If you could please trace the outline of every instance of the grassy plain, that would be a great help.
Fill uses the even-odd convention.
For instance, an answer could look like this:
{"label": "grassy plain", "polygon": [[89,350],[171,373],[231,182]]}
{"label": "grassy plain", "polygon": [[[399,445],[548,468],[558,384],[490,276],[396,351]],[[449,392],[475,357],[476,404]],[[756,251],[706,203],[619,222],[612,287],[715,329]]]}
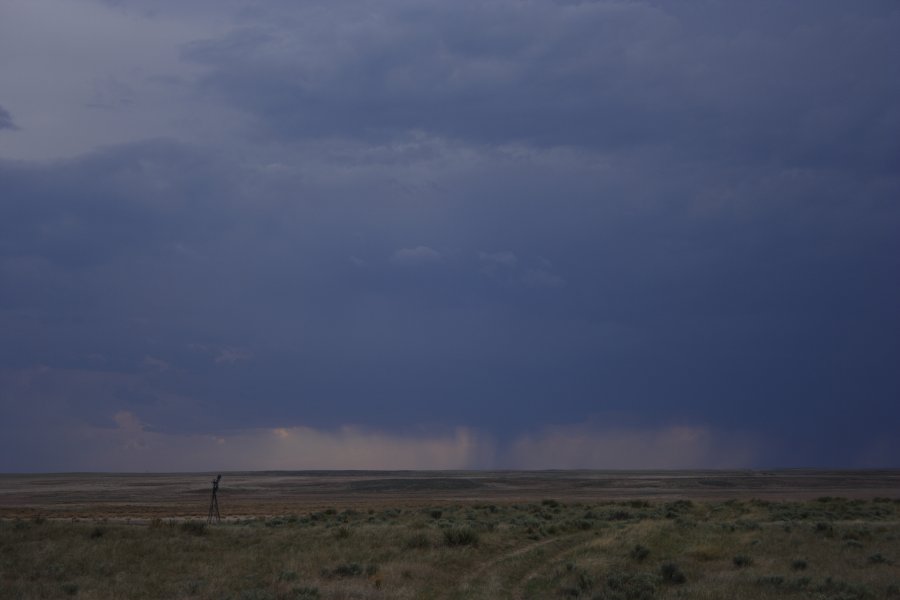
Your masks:
{"label": "grassy plain", "polygon": [[[205,527],[208,475],[0,476],[0,598],[213,598],[217,599],[408,598],[462,599],[527,598],[654,599],[677,598],[810,598],[836,600],[900,598],[900,501],[897,472],[841,473],[607,473],[585,472],[523,473],[442,473],[226,474],[219,501],[226,518],[221,524]],[[811,496],[824,490],[843,490],[845,494]]]}

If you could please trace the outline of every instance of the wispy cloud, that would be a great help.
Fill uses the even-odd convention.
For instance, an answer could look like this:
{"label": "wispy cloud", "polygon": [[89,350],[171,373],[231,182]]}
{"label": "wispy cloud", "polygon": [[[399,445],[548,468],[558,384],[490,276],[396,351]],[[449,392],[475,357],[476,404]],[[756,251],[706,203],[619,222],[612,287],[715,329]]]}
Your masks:
{"label": "wispy cloud", "polygon": [[406,267],[413,267],[436,263],[442,260],[443,256],[441,253],[427,246],[420,245],[413,248],[403,248],[395,251],[391,258],[391,263],[397,266]]}
{"label": "wispy cloud", "polygon": [[518,258],[512,251],[501,251],[497,252],[479,252],[478,257],[481,265],[482,272],[490,275],[496,275],[497,273],[514,269],[518,263]]}

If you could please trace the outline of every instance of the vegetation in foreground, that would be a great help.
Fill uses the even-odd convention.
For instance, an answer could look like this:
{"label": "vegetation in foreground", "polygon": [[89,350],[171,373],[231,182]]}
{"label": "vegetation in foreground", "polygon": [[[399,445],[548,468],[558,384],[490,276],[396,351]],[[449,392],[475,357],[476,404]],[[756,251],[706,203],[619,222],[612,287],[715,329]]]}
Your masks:
{"label": "vegetation in foreground", "polygon": [[40,518],[0,521],[0,598],[202,598],[232,600],[428,598],[580,598],[600,600],[642,600],[690,598],[863,600],[900,597],[900,500],[876,499],[870,501],[822,498],[811,502],[732,501],[716,503],[638,501],[564,504],[550,499],[537,503],[501,505],[481,504],[361,511],[331,509],[314,513],[232,521],[211,527],[199,522],[152,521],[140,524],[59,521]]}

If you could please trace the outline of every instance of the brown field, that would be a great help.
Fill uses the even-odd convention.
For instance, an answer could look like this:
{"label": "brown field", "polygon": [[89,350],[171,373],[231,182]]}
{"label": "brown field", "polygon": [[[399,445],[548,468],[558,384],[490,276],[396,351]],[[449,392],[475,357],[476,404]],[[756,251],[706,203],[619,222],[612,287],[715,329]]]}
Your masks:
{"label": "brown field", "polygon": [[86,600],[188,598],[224,600],[405,599],[526,599],[653,600],[684,598],[859,600],[900,599],[900,471],[796,471],[634,472],[302,472],[224,473],[220,491],[222,524],[205,525],[212,474],[85,474],[0,476],[0,599],[81,598]]}
{"label": "brown field", "polygon": [[[271,516],[328,508],[409,507],[446,503],[501,503],[532,502],[547,498],[568,502],[640,499],[649,500],[691,499],[696,500],[760,499],[775,500],[806,500],[824,496],[851,498],[900,497],[900,470],[842,471],[806,470],[774,471],[645,471],[441,472],[383,471],[244,472],[224,473],[219,496],[223,515],[230,517]],[[42,516],[64,518],[168,518],[205,517],[214,473],[192,474],[46,474],[0,475],[0,518]]]}

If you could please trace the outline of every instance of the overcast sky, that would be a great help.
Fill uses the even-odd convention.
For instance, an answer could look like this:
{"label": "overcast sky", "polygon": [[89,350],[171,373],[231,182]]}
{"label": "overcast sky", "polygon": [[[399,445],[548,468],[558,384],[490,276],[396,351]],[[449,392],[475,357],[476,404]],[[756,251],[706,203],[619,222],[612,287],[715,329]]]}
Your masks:
{"label": "overcast sky", "polygon": [[287,469],[312,468],[463,468],[900,467],[900,4],[886,1],[394,0],[3,0],[0,10],[0,471]]}

